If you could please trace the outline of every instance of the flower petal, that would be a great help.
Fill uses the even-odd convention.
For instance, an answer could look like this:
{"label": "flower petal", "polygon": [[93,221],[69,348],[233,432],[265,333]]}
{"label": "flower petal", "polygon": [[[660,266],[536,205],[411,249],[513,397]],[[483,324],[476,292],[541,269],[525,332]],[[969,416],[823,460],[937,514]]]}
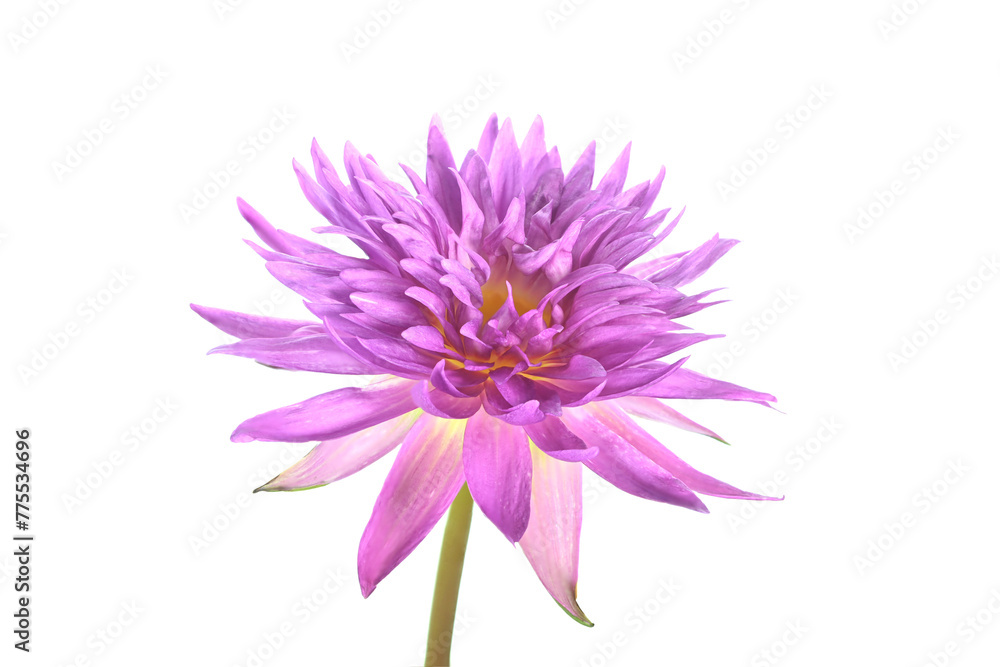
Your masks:
{"label": "flower petal", "polygon": [[411,395],[412,382],[392,379],[375,383],[361,388],[353,387],[339,389],[284,407],[255,416],[241,423],[230,437],[233,442],[248,442],[254,440],[289,442],[303,442],[334,439],[365,429],[408,412],[416,408]]}
{"label": "flower petal", "polygon": [[590,410],[592,406],[565,409],[562,419],[571,431],[587,444],[598,448],[598,454],[583,463],[597,474],[622,490],[639,497],[675,505],[701,512],[709,512],[702,501],[681,481],[657,464],[622,437],[597,420]]}
{"label": "flower petal", "polygon": [[520,542],[520,546],[539,579],[556,602],[574,619],[586,626],[593,625],[576,602],[580,533],[582,522],[582,468],[577,464],[554,460],[532,445],[531,450],[533,468],[530,522]]}
{"label": "flower petal", "polygon": [[562,461],[577,462],[592,458],[597,455],[598,451],[596,447],[589,447],[578,437],[572,433],[558,417],[548,415],[543,421],[526,425],[522,427],[534,445],[551,457]]}
{"label": "flower petal", "polygon": [[480,509],[513,544],[521,538],[528,525],[530,508],[532,466],[528,440],[524,430],[492,416],[481,410],[469,418],[465,429],[463,449],[463,463],[469,490]]}
{"label": "flower petal", "polygon": [[725,444],[729,444],[719,435],[707,428],[695,422],[656,399],[640,396],[627,396],[615,400],[616,404],[627,412],[635,416],[662,422],[683,430],[711,437]]}
{"label": "flower petal", "polygon": [[301,328],[315,326],[315,322],[273,318],[190,304],[191,308],[203,318],[224,332],[242,339],[249,338],[272,338],[289,336]]}
{"label": "flower petal", "polygon": [[770,407],[777,399],[772,395],[747,389],[737,385],[708,377],[687,369],[680,368],[659,381],[634,391],[638,395],[660,398],[698,399],[713,399],[747,401]]}
{"label": "flower petal", "polygon": [[594,419],[606,429],[629,443],[639,452],[676,477],[693,491],[712,496],[725,498],[763,500],[776,500],[778,499],[744,491],[720,481],[693,468],[640,427],[612,402],[590,404],[586,409]]}
{"label": "flower petal", "polygon": [[379,583],[422,541],[449,507],[465,480],[462,467],[462,443],[465,423],[461,421],[439,419],[428,414],[419,418],[406,437],[383,486],[360,542],[358,560],[359,580],[364,597],[368,597]]}
{"label": "flower petal", "polygon": [[321,442],[310,451],[306,456],[255,491],[298,491],[325,485],[353,474],[373,463],[394,449],[402,442],[421,414],[417,409],[400,417],[387,421],[365,430],[345,437]]}
{"label": "flower petal", "polygon": [[252,338],[214,348],[209,353],[221,353],[250,358],[262,364],[283,369],[355,375],[379,374],[381,371],[361,361],[338,346],[328,335],[314,335],[280,338]]}

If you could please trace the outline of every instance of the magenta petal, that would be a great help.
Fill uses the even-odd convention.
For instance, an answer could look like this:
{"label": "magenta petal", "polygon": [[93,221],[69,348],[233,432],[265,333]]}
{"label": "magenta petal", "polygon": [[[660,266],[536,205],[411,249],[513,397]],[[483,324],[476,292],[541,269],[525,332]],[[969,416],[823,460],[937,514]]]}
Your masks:
{"label": "magenta petal", "polygon": [[484,412],[480,411],[468,419],[465,431],[463,449],[463,462],[470,493],[482,511],[512,543],[519,541],[529,525],[532,465],[527,436],[522,428],[511,425]]}
{"label": "magenta petal", "polygon": [[530,516],[528,526],[519,544],[539,579],[556,602],[574,619],[586,626],[593,626],[575,600],[578,576],[579,544],[582,521],[582,468],[577,464],[555,460],[531,447],[533,469]]}
{"label": "magenta petal", "polygon": [[422,541],[449,507],[464,482],[462,463],[462,445],[465,422],[439,419],[428,414],[420,417],[405,439],[383,486],[360,542],[358,560],[359,580],[364,597],[368,597],[379,583]]}
{"label": "magenta petal", "polygon": [[627,396],[615,400],[615,404],[632,415],[665,423],[683,430],[707,436],[729,445],[723,438],[714,432],[690,419],[656,399],[642,396]]}
{"label": "magenta petal", "polygon": [[284,369],[355,375],[378,374],[382,372],[343,350],[326,334],[282,338],[253,338],[214,348],[209,353],[220,353],[250,358],[262,364]]}
{"label": "magenta petal", "polygon": [[438,417],[450,419],[465,419],[478,412],[482,404],[480,397],[457,397],[433,386],[428,381],[420,381],[413,386],[412,393],[415,404],[427,412]]}
{"label": "magenta petal", "polygon": [[242,339],[251,338],[273,338],[290,336],[296,331],[304,327],[314,327],[316,322],[292,320],[287,320],[247,314],[191,304],[191,308],[203,318],[224,332]]}
{"label": "magenta petal", "polygon": [[548,415],[543,421],[526,425],[523,428],[534,445],[551,457],[565,461],[577,462],[592,458],[597,455],[598,451],[596,447],[589,447],[578,437],[572,433],[557,416]]}
{"label": "magenta petal", "polygon": [[591,406],[564,410],[563,420],[570,430],[587,444],[598,448],[598,454],[583,463],[597,474],[622,490],[639,497],[675,505],[701,512],[709,512],[702,501],[681,481],[660,466],[618,434],[610,430],[591,413]]}
{"label": "magenta petal", "polygon": [[590,404],[586,409],[603,427],[630,443],[636,450],[679,479],[689,488],[698,493],[725,498],[763,500],[776,500],[778,499],[744,491],[709,476],[693,468],[665,447],[628,417],[625,412],[610,402]]}
{"label": "magenta petal", "polygon": [[375,462],[400,444],[420,416],[420,412],[415,410],[400,417],[387,421],[365,430],[345,437],[321,442],[299,461],[254,491],[297,491],[325,485],[349,476]]}
{"label": "magenta petal", "polygon": [[353,387],[343,388],[319,395],[301,402],[264,413],[244,421],[233,433],[230,439],[234,442],[248,442],[254,440],[289,442],[304,442],[339,438],[399,416],[416,408],[411,395],[412,381],[391,379],[382,381],[360,388]]}
{"label": "magenta petal", "polygon": [[737,385],[720,380],[713,379],[690,370],[680,368],[659,381],[636,390],[635,393],[639,395],[660,398],[697,399],[714,399],[748,401],[769,407],[777,399],[772,395],[747,389]]}

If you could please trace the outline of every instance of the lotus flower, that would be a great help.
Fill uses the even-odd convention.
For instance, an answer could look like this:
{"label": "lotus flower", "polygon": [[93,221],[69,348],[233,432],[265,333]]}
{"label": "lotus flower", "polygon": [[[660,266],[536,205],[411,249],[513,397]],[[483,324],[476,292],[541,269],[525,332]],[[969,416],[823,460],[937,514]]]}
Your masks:
{"label": "lotus flower", "polygon": [[257,490],[288,491],[320,487],[356,472],[399,448],[360,542],[357,570],[365,598],[425,538],[466,485],[477,506],[510,542],[519,544],[544,587],[571,617],[590,626],[576,599],[583,466],[628,494],[707,513],[699,495],[764,500],[693,469],[644,430],[632,416],[658,420],[687,431],[721,439],[660,399],[721,399],[769,404],[775,398],[685,369],[686,357],[664,360],[711,336],[691,331],[678,320],[717,302],[704,301],[714,290],[691,295],[681,292],[736,243],[715,236],[697,248],[638,262],[668,236],[684,213],[650,212],[666,173],[625,190],[629,145],[594,187],[595,142],[565,174],[556,148],[545,147],[542,120],[537,118],[519,146],[509,119],[500,127],[494,114],[476,147],[457,165],[436,118],[430,126],[425,177],[402,165],[413,191],[389,179],[373,159],[345,145],[346,183],[314,141],[312,178],[297,162],[294,168],[307,199],[327,221],[316,232],[343,235],[355,243],[363,257],[348,256],[273,227],[242,199],[238,208],[264,245],[249,242],[274,277],[303,297],[315,320],[284,320],[192,305],[204,319],[241,340],[212,350],[284,369],[376,377],[368,384],[337,389],[248,419],[236,428],[232,441],[319,442],[303,459]]}

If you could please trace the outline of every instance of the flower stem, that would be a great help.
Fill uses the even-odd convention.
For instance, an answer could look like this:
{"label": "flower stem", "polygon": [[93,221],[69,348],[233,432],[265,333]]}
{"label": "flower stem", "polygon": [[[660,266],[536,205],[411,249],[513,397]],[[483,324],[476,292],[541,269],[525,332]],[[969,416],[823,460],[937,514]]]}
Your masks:
{"label": "flower stem", "polygon": [[431,611],[428,635],[425,667],[450,667],[450,652],[460,584],[471,522],[473,502],[467,486],[463,485],[450,507],[445,530],[439,562]]}

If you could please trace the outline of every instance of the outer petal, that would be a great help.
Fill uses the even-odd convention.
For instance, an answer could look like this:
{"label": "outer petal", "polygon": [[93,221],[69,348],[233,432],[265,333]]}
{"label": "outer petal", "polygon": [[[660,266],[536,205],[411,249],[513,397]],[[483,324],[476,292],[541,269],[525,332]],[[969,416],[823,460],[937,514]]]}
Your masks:
{"label": "outer petal", "polygon": [[415,410],[407,414],[346,437],[321,442],[299,461],[254,491],[298,491],[325,485],[353,474],[373,463],[398,446],[416,422],[421,413]]}
{"label": "outer petal", "polygon": [[772,395],[747,389],[737,385],[708,377],[690,370],[680,368],[658,382],[633,392],[638,395],[660,398],[714,399],[748,401],[771,407],[770,403],[777,400]]}
{"label": "outer petal", "polygon": [[250,358],[266,365],[284,369],[342,374],[361,375],[379,374],[381,371],[359,360],[339,347],[328,335],[318,335],[283,338],[253,338],[214,348],[209,353],[221,353]]}
{"label": "outer petal", "polygon": [[465,423],[461,421],[441,419],[425,414],[418,420],[405,439],[376,502],[371,518],[365,529],[360,542],[358,560],[359,580],[364,597],[368,597],[379,583],[422,541],[449,507],[465,480],[462,468],[462,443]]}
{"label": "outer petal", "polygon": [[635,423],[619,408],[611,402],[590,404],[585,409],[605,428],[629,443],[639,452],[673,475],[693,491],[708,495],[725,498],[764,500],[777,500],[774,498],[743,491],[703,473],[690,466]]}
{"label": "outer petal", "polygon": [[683,430],[711,437],[725,444],[730,444],[714,432],[690,419],[656,399],[642,396],[629,396],[614,400],[617,405],[632,415],[665,423]]}
{"label": "outer petal", "polygon": [[258,415],[242,423],[231,435],[232,442],[248,442],[254,440],[289,442],[303,442],[334,439],[365,429],[408,412],[416,408],[411,395],[412,381],[402,381],[393,379],[379,382],[361,388],[349,387],[322,394],[298,403]]}
{"label": "outer petal", "polygon": [[482,511],[512,543],[520,540],[528,525],[530,509],[532,462],[527,436],[523,429],[496,418],[481,410],[468,419],[465,429],[463,451],[463,462],[470,493]]}
{"label": "outer petal", "polygon": [[681,481],[657,464],[622,437],[608,429],[590,413],[589,407],[565,409],[563,420],[573,433],[589,445],[599,448],[598,454],[592,458],[583,462],[588,468],[620,489],[636,496],[676,505],[701,512],[709,512],[702,501]]}
{"label": "outer petal", "polygon": [[241,313],[237,312],[191,304],[191,308],[203,318],[224,332],[242,339],[249,338],[269,338],[289,336],[302,327],[315,326],[316,322],[293,320],[288,320]]}
{"label": "outer petal", "polygon": [[533,471],[530,521],[520,544],[528,560],[542,583],[555,600],[571,617],[587,627],[593,625],[576,602],[580,533],[582,522],[582,467],[578,464],[555,460],[532,445],[531,450]]}

